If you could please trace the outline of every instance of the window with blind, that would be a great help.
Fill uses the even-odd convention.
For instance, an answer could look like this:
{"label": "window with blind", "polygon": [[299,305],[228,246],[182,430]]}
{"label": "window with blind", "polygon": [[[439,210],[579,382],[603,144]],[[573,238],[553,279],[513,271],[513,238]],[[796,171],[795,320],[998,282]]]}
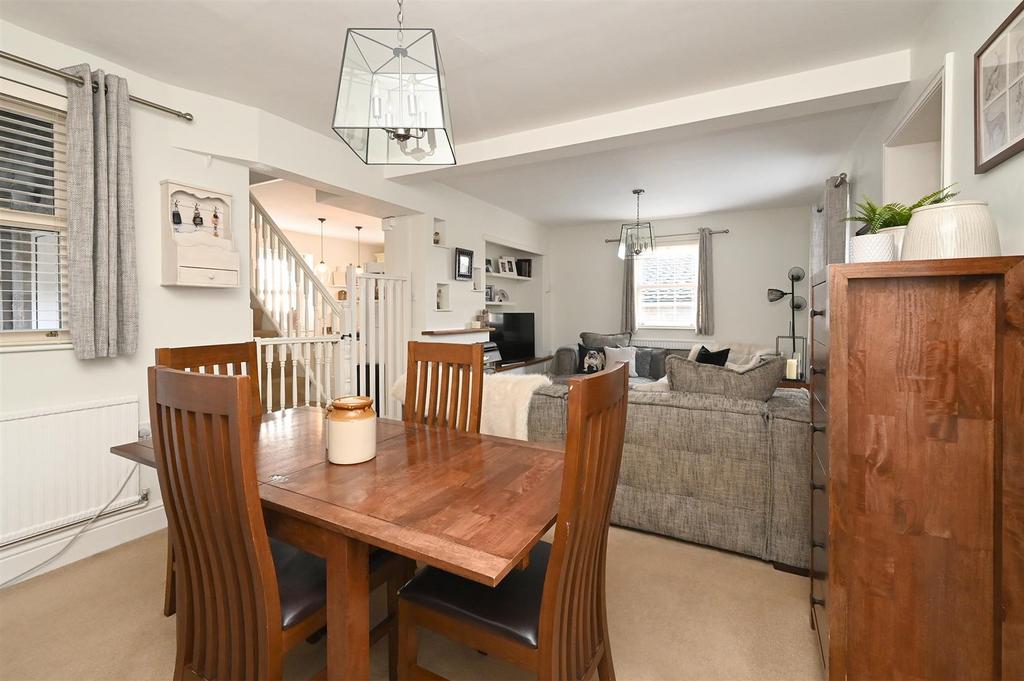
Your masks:
{"label": "window with blind", "polygon": [[698,271],[698,245],[696,241],[670,243],[659,242],[653,253],[634,260],[634,280],[635,314],[637,328],[695,329],[696,315]]}
{"label": "window with blind", "polygon": [[0,342],[21,342],[61,337],[68,323],[68,294],[66,219],[66,137],[64,112],[0,92]]}

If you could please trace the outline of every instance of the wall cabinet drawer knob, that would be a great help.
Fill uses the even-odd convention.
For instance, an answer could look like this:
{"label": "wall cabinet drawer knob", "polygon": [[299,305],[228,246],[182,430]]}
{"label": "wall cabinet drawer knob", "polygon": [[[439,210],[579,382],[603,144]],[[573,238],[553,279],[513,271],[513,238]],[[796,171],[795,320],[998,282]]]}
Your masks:
{"label": "wall cabinet drawer knob", "polygon": [[821,310],[813,309],[813,307],[810,311],[810,315],[812,318],[817,316],[821,316],[825,315],[825,310]]}
{"label": "wall cabinet drawer knob", "polygon": [[817,366],[812,365],[809,367],[812,374],[823,375],[826,373],[826,369],[817,367]]}
{"label": "wall cabinet drawer knob", "polygon": [[811,427],[812,432],[826,432],[827,427],[826,425],[822,425],[812,424]]}
{"label": "wall cabinet drawer knob", "polygon": [[825,605],[825,600],[823,599],[816,598],[812,596],[810,599],[812,606],[816,605],[824,607]]}
{"label": "wall cabinet drawer knob", "polygon": [[824,542],[822,542],[812,541],[812,547],[818,549],[824,549],[826,546]]}
{"label": "wall cabinet drawer knob", "polygon": [[216,275],[212,273],[208,275],[208,279],[210,280],[214,280]]}
{"label": "wall cabinet drawer knob", "polygon": [[810,485],[813,491],[825,491],[827,486],[823,483],[817,483],[812,481]]}

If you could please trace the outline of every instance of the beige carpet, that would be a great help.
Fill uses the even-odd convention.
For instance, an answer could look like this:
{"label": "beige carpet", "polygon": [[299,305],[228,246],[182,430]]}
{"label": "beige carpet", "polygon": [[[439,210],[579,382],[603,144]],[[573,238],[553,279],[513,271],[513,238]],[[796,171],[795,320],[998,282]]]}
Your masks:
{"label": "beige carpet", "polygon": [[[807,612],[808,589],[806,579],[776,571],[765,563],[650,535],[612,527],[608,555],[608,589],[611,644],[618,678],[623,681],[703,679],[777,679],[818,681],[822,676]],[[165,535],[162,531],[0,592],[0,680],[123,680],[168,679],[173,669],[174,621],[162,616]],[[525,679],[531,675],[430,634],[422,636],[421,659],[427,667],[454,680]],[[288,657],[285,676],[291,679],[308,678],[325,664],[323,644],[301,646]],[[386,643],[374,647],[373,677],[386,680]]]}

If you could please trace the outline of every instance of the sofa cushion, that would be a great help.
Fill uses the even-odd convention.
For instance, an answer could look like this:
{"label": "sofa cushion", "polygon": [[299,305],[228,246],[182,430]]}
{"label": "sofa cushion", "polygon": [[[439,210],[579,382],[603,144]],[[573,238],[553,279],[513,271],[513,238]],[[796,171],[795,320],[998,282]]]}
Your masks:
{"label": "sofa cushion", "polygon": [[689,351],[684,349],[668,349],[654,348],[652,354],[651,364],[649,376],[653,379],[658,380],[666,376],[666,368],[665,363],[667,358],[671,356],[679,356],[686,357]]}
{"label": "sofa cushion", "polygon": [[578,348],[578,353],[579,363],[577,369],[577,373],[585,374],[596,373],[605,369],[606,361],[604,346],[587,346],[579,343]]}
{"label": "sofa cushion", "polygon": [[715,351],[708,350],[703,344],[697,353],[695,361],[702,364],[708,364],[718,366],[725,366],[731,349],[727,348],[721,350]]}
{"label": "sofa cushion", "polygon": [[773,358],[741,371],[737,371],[724,367],[693,362],[681,357],[671,357],[665,361],[672,391],[723,395],[728,398],[735,399],[755,400],[765,402],[770,399],[784,376],[785,368],[785,359],[780,357]]}
{"label": "sofa cushion", "polygon": [[628,366],[629,377],[638,377],[636,362],[636,348],[632,347],[625,347],[621,348],[613,347],[605,347],[604,352],[606,360],[606,368],[613,368],[622,363],[626,363]]}
{"label": "sofa cushion", "polygon": [[627,347],[630,343],[631,337],[631,333],[605,334],[590,332],[580,332],[580,339],[582,344],[589,347]]}

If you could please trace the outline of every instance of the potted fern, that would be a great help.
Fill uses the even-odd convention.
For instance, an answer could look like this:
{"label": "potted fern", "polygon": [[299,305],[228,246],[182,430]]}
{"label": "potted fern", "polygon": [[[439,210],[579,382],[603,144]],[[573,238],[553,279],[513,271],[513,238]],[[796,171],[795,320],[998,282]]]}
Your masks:
{"label": "potted fern", "polygon": [[913,211],[924,206],[934,205],[946,202],[957,196],[958,192],[951,191],[953,184],[924,196],[911,206],[895,202],[879,206],[867,197],[856,205],[859,212],[845,220],[863,223],[851,239],[850,250],[850,262],[890,261],[898,260],[906,227],[910,221]]}

